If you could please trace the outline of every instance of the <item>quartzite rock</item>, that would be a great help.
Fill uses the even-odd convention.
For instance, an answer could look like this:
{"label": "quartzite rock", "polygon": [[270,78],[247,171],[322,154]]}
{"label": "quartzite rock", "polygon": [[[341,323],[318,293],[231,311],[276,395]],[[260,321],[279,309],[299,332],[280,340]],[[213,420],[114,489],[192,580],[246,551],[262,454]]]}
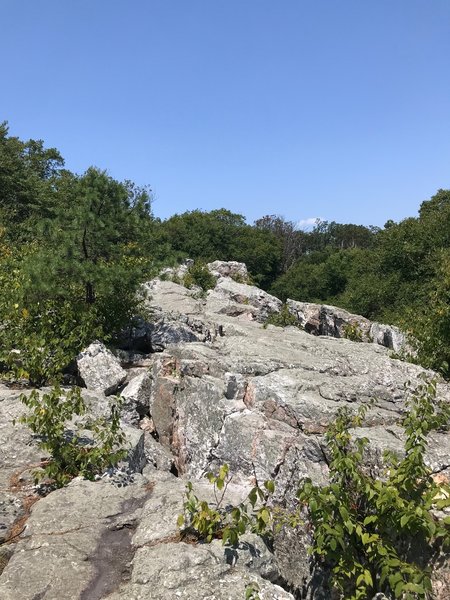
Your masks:
{"label": "quartzite rock", "polygon": [[79,374],[88,389],[102,392],[106,395],[113,394],[126,379],[126,371],[122,368],[118,359],[100,342],[94,342],[77,356],[77,363]]}
{"label": "quartzite rock", "polygon": [[[243,499],[255,480],[275,479],[275,501],[289,507],[295,506],[298,484],[305,476],[320,484],[327,483],[329,472],[323,434],[340,407],[370,405],[365,424],[352,433],[370,439],[366,458],[375,468],[384,449],[402,451],[402,434],[399,423],[405,409],[405,380],[416,384],[426,372],[418,366],[392,359],[386,346],[401,344],[395,331],[330,307],[319,313],[316,305],[309,305],[307,318],[318,337],[294,327],[261,326],[268,314],[280,311],[281,301],[257,289],[220,276],[217,286],[203,300],[177,284],[155,280],[145,286],[152,297],[146,302],[159,324],[170,324],[170,332],[187,331],[192,334],[160,338],[162,351],[149,362],[151,386],[148,402],[149,415],[141,425],[147,427],[145,449],[149,464],[144,470],[146,480],[136,476],[120,509],[116,492],[108,493],[83,485],[94,509],[72,484],[61,496],[48,495],[48,515],[33,511],[28,532],[0,578],[0,598],[28,598],[32,584],[42,600],[59,599],[46,573],[42,574],[42,560],[53,562],[60,573],[69,565],[61,580],[75,600],[118,600],[190,598],[225,600],[244,598],[246,583],[258,583],[260,599],[293,598],[273,583],[285,580],[301,596],[316,600],[330,598],[323,572],[311,575],[305,532],[291,532],[275,539],[275,559],[251,538],[239,548],[224,549],[219,541],[195,546],[181,542],[175,522],[182,508],[185,478],[192,479],[199,498],[211,499],[212,487],[199,482],[206,472],[228,462],[233,479],[228,492],[233,505]],[[441,432],[432,434],[426,459],[437,478],[450,476],[450,434]],[[108,403],[103,393],[84,391],[93,413],[107,414]],[[445,566],[434,573],[437,598],[446,599],[449,569]],[[356,343],[343,337],[346,318],[354,333],[373,336],[376,343]],[[0,434],[7,442],[8,469],[14,461],[11,443],[15,439],[11,429],[4,429],[0,418]],[[67,523],[67,511],[87,524],[57,532],[55,522]],[[1,405],[16,416],[17,394],[5,393]],[[450,400],[449,386],[441,381],[438,387],[438,397]],[[18,462],[31,460],[30,447],[18,449]],[[137,454],[142,456],[142,432],[135,429]],[[131,574],[121,579],[125,559],[131,562]],[[18,428],[19,444],[26,444],[26,432]],[[106,490],[108,483],[103,479],[93,485]],[[147,410],[147,398],[137,410],[137,415]],[[175,479],[169,469],[182,475]],[[31,576],[23,578],[25,567]],[[73,576],[73,588],[66,587]],[[34,515],[40,515],[38,527]],[[126,553],[115,552],[121,546]]]}
{"label": "quartzite rock", "polygon": [[246,264],[244,263],[233,261],[215,261],[206,265],[211,272],[211,273],[217,277],[229,277],[241,283],[247,283],[249,277],[247,269]]}
{"label": "quartzite rock", "polygon": [[138,425],[141,418],[147,415],[149,411],[151,390],[151,380],[148,373],[144,371],[131,379],[125,388],[122,390],[121,395],[122,402],[121,409],[122,418],[127,422],[133,425]]}

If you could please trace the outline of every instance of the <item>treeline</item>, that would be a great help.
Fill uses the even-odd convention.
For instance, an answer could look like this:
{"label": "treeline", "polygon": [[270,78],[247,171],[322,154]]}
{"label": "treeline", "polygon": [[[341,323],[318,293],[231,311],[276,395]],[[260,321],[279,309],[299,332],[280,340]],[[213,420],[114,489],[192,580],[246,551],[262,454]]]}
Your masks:
{"label": "treeline", "polygon": [[155,275],[160,268],[189,257],[204,263],[215,260],[235,260],[245,262],[255,284],[280,297],[334,304],[373,319],[398,324],[412,332],[418,341],[419,360],[424,364],[448,373],[450,329],[450,191],[442,190],[420,207],[419,216],[396,223],[389,221],[383,229],[359,225],[318,222],[311,232],[300,231],[295,224],[275,215],[264,216],[250,226],[243,216],[224,209],[207,212],[195,210],[160,221],[151,212],[151,189],[138,187],[129,181],[120,182],[93,166],[80,176],[67,170],[59,152],[35,140],[24,141],[9,135],[7,123],[0,124],[0,369],[39,383],[50,379],[63,368],[79,349],[96,337],[109,340],[137,310],[136,292],[141,282]]}

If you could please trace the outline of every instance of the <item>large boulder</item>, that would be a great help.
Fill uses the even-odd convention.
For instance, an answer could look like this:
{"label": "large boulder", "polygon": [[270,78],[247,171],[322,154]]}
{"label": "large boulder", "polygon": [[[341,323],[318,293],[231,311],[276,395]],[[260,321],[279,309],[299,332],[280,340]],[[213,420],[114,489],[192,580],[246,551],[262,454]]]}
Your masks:
{"label": "large boulder", "polygon": [[[20,401],[20,393],[30,394],[32,390],[14,390],[0,384],[0,445],[2,450],[0,454],[0,544],[7,540],[15,540],[15,536],[23,527],[23,521],[33,503],[40,499],[34,483],[33,471],[40,466],[42,460],[49,455],[38,446],[39,438],[31,433],[29,428],[19,422],[19,417],[26,412],[26,408]],[[81,390],[87,409],[87,414],[82,417],[77,417],[67,423],[67,436],[81,431],[84,445],[93,444],[92,431],[83,427],[87,420],[109,417],[111,408],[111,397],[105,397],[103,393]],[[129,426],[123,422],[122,427],[126,438],[124,446],[128,452],[121,466],[125,471],[140,472],[144,468],[146,461],[144,443],[144,431]],[[46,393],[50,390],[43,388],[39,393]]]}
{"label": "large boulder", "polygon": [[89,346],[78,355],[77,360],[77,365],[79,374],[85,385],[88,389],[102,392],[106,395],[113,394],[126,381],[126,371],[121,367],[120,362],[101,342],[96,341]]}
{"label": "large boulder", "polygon": [[408,353],[413,353],[413,349],[411,347],[406,335],[398,327],[391,325],[387,325],[373,322],[371,326],[370,333],[373,342],[391,349],[397,353],[405,352]]}
{"label": "large boulder", "polygon": [[[192,480],[198,497],[214,502],[212,486],[203,483],[204,474],[227,462],[233,476],[226,502],[239,503],[256,481],[275,480],[274,502],[289,508],[295,506],[299,481],[309,476],[316,484],[325,484],[329,477],[328,456],[323,434],[341,407],[368,407],[365,423],[352,434],[369,438],[365,460],[376,468],[385,449],[402,453],[403,434],[400,425],[407,397],[404,381],[420,382],[423,376],[434,376],[418,366],[392,358],[389,348],[396,343],[388,330],[339,309],[289,305],[316,336],[296,327],[262,326],[267,316],[280,310],[282,302],[266,293],[223,276],[204,299],[172,282],[156,280],[148,283],[147,309],[153,314],[153,324],[170,324],[171,331],[188,330],[192,335],[162,338],[158,354],[144,360],[150,380],[136,367],[128,371],[130,387],[124,394],[126,407],[124,419],[143,428],[130,427],[135,437],[135,469],[147,462],[144,473],[116,481],[104,476],[97,483],[76,482],[38,502],[0,579],[0,598],[60,599],[69,589],[71,598],[120,600],[185,598],[241,600],[248,584],[257,583],[261,600],[300,597],[317,600],[332,598],[324,571],[313,570],[308,551],[308,530],[284,531],[274,541],[274,555],[257,539],[249,537],[238,548],[224,548],[218,540],[209,544],[185,544],[175,524],[182,509],[185,480]],[[15,467],[32,462],[37,442],[20,426],[13,430],[11,420],[18,415],[17,392],[6,390],[0,396],[0,442],[6,443],[4,480],[7,492],[20,499],[10,482],[19,482]],[[431,434],[426,460],[435,478],[450,477],[450,436],[446,431]],[[83,390],[93,416],[107,413],[109,401],[102,391]],[[436,598],[446,599],[449,568],[445,565],[434,573]],[[450,401],[449,385],[440,380],[437,396]],[[349,338],[372,337],[385,343],[355,343]],[[55,566],[42,571],[43,562]]]}
{"label": "large boulder", "polygon": [[353,334],[355,338],[360,337],[359,341],[371,341],[370,334],[371,323],[368,319],[333,306],[294,301],[288,298],[287,306],[290,313],[296,317],[301,327],[309,333],[316,335],[322,335],[340,338],[348,338]]}
{"label": "large boulder", "polygon": [[[66,488],[52,493],[34,506],[22,538],[0,577],[0,597],[4,600],[37,600],[58,600],[69,597],[74,600],[136,600],[171,600],[175,597],[224,600],[245,598],[246,586],[251,584],[259,586],[261,600],[293,600],[293,596],[269,580],[277,577],[273,556],[259,537],[249,535],[234,549],[226,548],[217,540],[210,544],[189,545],[182,541],[176,522],[182,508],[184,483],[168,474],[148,477],[137,475],[125,485],[113,479],[103,479],[95,483],[76,479]],[[232,503],[242,500],[242,490],[231,488],[227,493]],[[200,496],[203,489],[195,489]]]}

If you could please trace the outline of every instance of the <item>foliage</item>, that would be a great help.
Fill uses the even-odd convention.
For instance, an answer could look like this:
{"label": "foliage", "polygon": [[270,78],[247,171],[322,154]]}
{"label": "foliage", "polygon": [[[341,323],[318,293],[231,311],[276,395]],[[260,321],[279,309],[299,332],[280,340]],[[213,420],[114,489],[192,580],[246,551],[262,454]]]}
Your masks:
{"label": "foliage", "polygon": [[295,223],[286,220],[282,217],[278,215],[267,215],[255,221],[255,227],[262,230],[272,233],[278,241],[282,250],[281,258],[279,267],[280,273],[285,273],[306,250],[306,245],[307,233],[296,229]]}
{"label": "foliage", "polygon": [[336,250],[328,248],[323,250],[312,252],[303,256],[284,274],[278,278],[270,288],[270,292],[284,301],[288,298],[309,302],[323,302],[332,304],[339,295],[345,290],[354,257],[357,251],[353,250]]}
{"label": "foliage", "polygon": [[101,329],[97,327],[95,310],[74,305],[67,301],[60,303],[53,301],[31,305],[30,310],[15,303],[7,316],[5,314],[0,336],[1,345],[0,359],[3,370],[12,379],[27,379],[31,385],[39,387],[47,382],[56,382],[63,370],[83,347],[87,345],[101,333]]}
{"label": "foliage", "polygon": [[346,323],[343,328],[344,338],[348,339],[355,342],[363,342],[363,333],[361,329],[357,323]]}
{"label": "foliage", "polygon": [[289,311],[287,304],[283,304],[283,305],[278,313],[273,313],[269,315],[264,324],[264,327],[267,327],[268,325],[272,325],[280,327],[286,327],[291,326],[300,327],[298,319]]}
{"label": "foliage", "polygon": [[209,289],[213,289],[216,285],[216,279],[204,263],[200,262],[196,262],[189,267],[183,282],[186,288],[191,288],[195,285],[200,287],[204,292],[208,291]]}
{"label": "foliage", "polygon": [[83,439],[81,431],[72,433],[68,428],[68,421],[86,414],[86,406],[78,387],[65,392],[59,387],[54,387],[50,392],[41,395],[34,389],[30,395],[21,394],[20,400],[30,411],[19,418],[19,422],[28,426],[32,432],[40,437],[39,447],[50,454],[50,458],[43,463],[42,469],[35,472],[36,482],[46,477],[57,487],[65,486],[73,477],[81,476],[92,480],[95,475],[114,465],[126,455],[126,451],[122,447],[125,442],[125,436],[119,425],[119,409],[117,405],[112,405],[110,419],[102,418],[82,424],[82,429],[93,432],[94,444],[90,445]]}
{"label": "foliage", "polygon": [[58,151],[53,148],[45,149],[42,140],[29,140],[25,142],[9,135],[8,124],[0,122],[0,218],[5,228],[5,234],[7,239],[16,243],[24,242],[34,237],[36,222],[48,215],[55,205],[56,199],[55,183],[62,175],[64,162]]}
{"label": "foliage", "polygon": [[245,262],[252,278],[257,284],[267,287],[278,276],[281,254],[280,243],[271,231],[259,229],[246,224],[244,216],[223,209],[207,212],[196,210],[173,216],[161,224],[161,228],[173,250],[180,257],[187,257],[207,263],[217,260],[227,261],[232,260]]}
{"label": "foliage", "polygon": [[141,281],[152,274],[160,257],[151,255],[151,240],[155,239],[150,207],[150,192],[145,188],[138,188],[128,181],[119,183],[98,169],[90,168],[80,177],[63,169],[63,160],[55,149],[46,150],[40,140],[24,142],[9,136],[7,127],[4,123],[0,128],[0,215],[4,224],[0,231],[0,370],[15,378],[26,378],[34,385],[55,381],[81,348],[96,338],[107,340],[137,313],[137,289]]}
{"label": "foliage", "polygon": [[223,464],[216,475],[210,472],[205,476],[214,487],[215,506],[211,506],[207,501],[199,499],[194,493],[192,482],[187,482],[184,506],[184,513],[178,517],[178,525],[183,528],[186,533],[194,532],[198,539],[210,542],[214,539],[221,537],[223,544],[237,545],[240,536],[249,531],[262,535],[271,535],[275,526],[275,515],[267,506],[267,502],[274,489],[273,481],[265,481],[262,488],[256,483],[245,500],[237,506],[231,507],[224,506],[225,494],[231,479],[228,465]]}
{"label": "foliage", "polygon": [[441,252],[439,259],[439,265],[437,269],[437,276],[428,294],[427,301],[420,307],[414,310],[409,309],[404,318],[404,327],[412,333],[411,340],[417,354],[414,360],[426,367],[440,372],[446,377],[450,377],[450,249]]}
{"label": "foliage", "polygon": [[230,278],[237,283],[251,285],[255,284],[254,283],[249,275],[245,276],[240,273],[236,272],[237,273],[232,273],[230,274]]}
{"label": "foliage", "polygon": [[[151,214],[152,191],[128,181],[119,182],[100,169],[91,167],[81,176],[64,169],[64,160],[56,148],[46,148],[42,140],[22,140],[9,134],[7,123],[0,123],[0,328],[1,368],[14,372],[21,369],[37,381],[52,377],[64,360],[58,356],[56,340],[62,341],[63,330],[74,331],[66,355],[77,351],[82,341],[89,342],[88,328],[97,331],[95,337],[112,337],[136,312],[136,290],[141,282],[152,277],[162,266],[172,265],[187,256],[204,263],[216,260],[234,260],[246,263],[252,281],[280,298],[336,305],[376,321],[395,324],[410,332],[417,343],[417,361],[449,377],[448,272],[450,245],[450,190],[440,190],[421,205],[418,217],[405,219],[398,223],[389,220],[383,229],[318,220],[311,231],[300,231],[295,224],[277,215],[267,215],[256,221],[254,226],[247,224],[244,216],[223,208],[207,212],[195,210],[160,221]],[[38,323],[42,315],[54,315],[59,324],[54,333]],[[16,305],[30,317],[19,319],[12,308]],[[211,285],[199,271],[200,286],[205,290]],[[15,332],[5,336],[5,329],[11,323]],[[14,267],[4,251],[5,247],[14,259]],[[188,273],[187,285],[196,284]],[[30,337],[29,345],[20,342]],[[14,357],[8,352],[21,351]]]}
{"label": "foliage", "polygon": [[23,267],[24,263],[35,250],[30,246],[27,251],[14,251],[5,244],[0,243],[0,367],[3,372],[14,379],[28,379],[30,384],[39,386],[49,381],[57,380],[61,372],[70,362],[80,349],[101,334],[102,330],[98,325],[98,316],[95,308],[73,301],[77,291],[73,289],[73,299],[34,297],[29,279]]}
{"label": "foliage", "polygon": [[259,593],[260,589],[258,585],[254,582],[247,584],[246,588],[245,589],[245,600],[260,600],[260,596]]}
{"label": "foliage", "polygon": [[404,457],[400,459],[391,453],[386,455],[386,467],[383,477],[375,478],[361,466],[365,449],[368,443],[366,438],[352,440],[349,429],[361,424],[365,411],[363,407],[355,417],[346,409],[340,411],[336,420],[327,432],[326,438],[330,459],[330,485],[320,488],[308,480],[304,481],[298,493],[299,500],[306,505],[313,528],[313,543],[311,551],[317,560],[325,562],[332,570],[332,581],[348,600],[371,598],[376,592],[382,592],[390,597],[408,599],[427,597],[431,589],[430,568],[426,564],[443,544],[448,546],[450,542],[449,527],[450,517],[438,518],[432,510],[450,506],[449,487],[436,484],[424,460],[428,433],[434,429],[447,425],[450,418],[449,405],[436,400],[436,383],[426,381],[411,392],[407,404],[408,411],[403,421],[406,437]]}

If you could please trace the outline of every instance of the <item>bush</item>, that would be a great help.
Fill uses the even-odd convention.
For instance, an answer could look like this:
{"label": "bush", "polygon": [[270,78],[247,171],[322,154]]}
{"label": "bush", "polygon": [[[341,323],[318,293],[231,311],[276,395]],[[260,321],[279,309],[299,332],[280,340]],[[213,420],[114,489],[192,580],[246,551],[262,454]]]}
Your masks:
{"label": "bush", "polygon": [[264,327],[267,327],[268,325],[272,325],[280,327],[294,326],[300,328],[300,325],[298,320],[289,310],[286,304],[284,304],[279,312],[270,314],[264,323]]}
{"label": "bush", "polygon": [[363,333],[360,327],[355,323],[346,323],[343,328],[343,337],[351,341],[358,342],[363,342]]}
{"label": "bush", "polygon": [[40,437],[39,447],[50,454],[50,458],[42,463],[42,468],[35,472],[36,483],[44,478],[50,479],[50,483],[57,487],[62,487],[75,477],[80,476],[93,480],[95,475],[114,465],[126,455],[126,450],[121,447],[125,442],[125,436],[119,425],[119,409],[117,405],[112,405],[110,419],[102,418],[89,423],[83,423],[82,429],[92,431],[95,444],[91,445],[82,440],[80,430],[74,433],[68,430],[67,423],[77,416],[86,414],[86,406],[79,388],[74,388],[66,393],[56,386],[48,393],[41,395],[34,389],[29,396],[22,394],[19,399],[30,411],[19,418],[19,422],[28,426],[34,434]]}
{"label": "bush", "polygon": [[304,481],[298,493],[299,500],[307,507],[313,533],[312,555],[331,568],[332,582],[349,600],[370,598],[380,591],[389,597],[406,599],[426,598],[431,590],[430,563],[441,546],[450,544],[449,527],[450,517],[438,518],[433,510],[450,506],[450,488],[438,485],[432,478],[430,469],[425,465],[424,457],[429,432],[448,424],[450,417],[449,405],[436,401],[436,383],[425,382],[412,392],[407,403],[408,412],[403,421],[406,437],[404,457],[400,459],[391,453],[385,453],[385,470],[381,478],[375,478],[362,466],[364,451],[368,443],[366,438],[351,440],[350,428],[361,424],[366,409],[361,408],[355,417],[346,409],[339,411],[337,418],[325,435],[330,456],[330,485],[325,487],[314,486],[309,479]]}
{"label": "bush", "polygon": [[184,278],[184,284],[186,288],[191,288],[195,285],[199,286],[205,292],[212,289],[216,286],[216,279],[209,270],[206,265],[200,262],[196,262],[188,268],[188,270]]}
{"label": "bush", "polygon": [[26,307],[17,303],[11,306],[9,312],[3,314],[3,321],[0,332],[0,360],[3,371],[13,379],[27,379],[30,384],[38,387],[48,382],[54,383],[59,379],[61,372],[73,359],[81,349],[103,333],[102,328],[98,326],[97,314],[94,308],[81,305],[77,306],[68,301],[47,301]]}
{"label": "bush", "polygon": [[228,543],[234,545],[238,543],[239,537],[249,530],[262,535],[266,535],[272,531],[274,524],[274,514],[267,506],[267,500],[274,491],[274,483],[270,481],[265,481],[262,488],[256,484],[247,497],[241,504],[230,509],[223,505],[226,490],[231,480],[228,465],[224,464],[220,468],[218,474],[209,473],[205,476],[214,487],[215,506],[211,507],[208,502],[199,500],[193,491],[192,482],[187,482],[184,506],[184,513],[178,517],[178,525],[183,528],[185,533],[194,533],[197,538],[209,542],[213,539],[220,538],[224,544]]}

